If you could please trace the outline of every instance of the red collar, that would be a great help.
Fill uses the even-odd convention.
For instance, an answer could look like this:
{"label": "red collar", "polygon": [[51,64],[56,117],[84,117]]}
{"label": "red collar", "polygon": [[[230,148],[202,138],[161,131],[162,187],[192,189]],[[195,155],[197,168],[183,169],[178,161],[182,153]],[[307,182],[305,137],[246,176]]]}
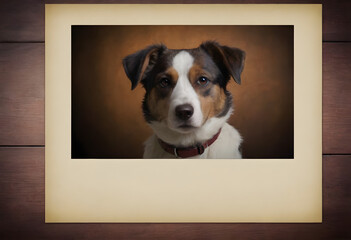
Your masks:
{"label": "red collar", "polygon": [[205,142],[204,143],[189,147],[177,147],[173,145],[171,145],[165,142],[158,138],[158,140],[162,148],[167,152],[177,157],[181,158],[185,158],[192,157],[197,155],[201,155],[205,150],[208,147],[214,143],[218,137],[221,131],[221,128],[212,138]]}

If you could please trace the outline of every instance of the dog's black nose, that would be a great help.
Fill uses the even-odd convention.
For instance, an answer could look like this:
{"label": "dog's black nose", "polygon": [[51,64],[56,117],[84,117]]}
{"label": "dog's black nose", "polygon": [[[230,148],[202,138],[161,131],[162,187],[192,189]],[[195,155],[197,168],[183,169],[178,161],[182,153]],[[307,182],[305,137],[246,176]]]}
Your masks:
{"label": "dog's black nose", "polygon": [[175,112],[177,117],[182,120],[187,120],[192,116],[194,111],[193,107],[189,104],[182,104],[184,105],[180,105],[175,108]]}

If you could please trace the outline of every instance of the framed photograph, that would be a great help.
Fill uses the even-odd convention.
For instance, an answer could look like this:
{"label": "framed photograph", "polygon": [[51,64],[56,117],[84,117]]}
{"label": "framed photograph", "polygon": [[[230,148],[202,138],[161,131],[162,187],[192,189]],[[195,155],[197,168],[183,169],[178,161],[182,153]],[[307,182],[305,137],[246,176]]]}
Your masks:
{"label": "framed photograph", "polygon": [[[227,118],[230,126],[234,126],[242,140],[241,145],[241,158],[293,158],[293,130],[294,116],[293,91],[294,29],[293,25],[157,25],[122,25],[106,26],[96,25],[74,25],[71,30],[72,42],[72,67],[71,102],[72,132],[71,136],[72,150],[72,158],[143,158],[144,142],[152,135],[154,130],[156,135],[166,141],[179,146],[184,141],[191,141],[192,135],[208,135],[208,140],[222,128]],[[194,61],[202,64],[190,64],[188,73],[194,75],[193,86],[194,97],[185,98],[181,92],[188,92],[187,88],[181,89],[180,93],[176,93],[176,81],[166,74],[175,68],[171,62],[168,66],[161,66],[173,60],[176,51],[169,49],[193,49]],[[149,51],[161,51],[155,55],[155,64],[149,64],[149,74],[143,74],[144,79],[131,90],[132,82],[125,73],[132,74],[133,69],[124,69],[123,60],[144,62],[139,60]],[[239,65],[240,84],[230,75],[225,67],[225,61],[209,51],[223,49],[244,54]],[[197,115],[202,115],[200,127],[188,130],[172,128],[172,122],[189,123],[196,126]],[[216,143],[222,139],[230,143],[224,148],[235,149],[236,140],[222,134]],[[182,120],[182,111],[181,106],[185,106],[184,112],[194,109],[189,119]],[[224,151],[212,146],[210,150],[215,152],[219,159]],[[201,76],[209,82],[200,85],[197,81]],[[169,81],[170,86],[161,85],[160,80]],[[211,63],[218,64],[219,68],[211,69]],[[140,54],[129,60],[127,55]],[[154,129],[162,124],[166,129]],[[239,157],[229,155],[223,157],[232,158]],[[188,52],[177,50],[181,54]],[[200,73],[191,73],[202,69]],[[160,78],[148,75],[164,76]],[[201,107],[196,108],[198,102]],[[175,111],[176,106],[180,111]]]}
{"label": "framed photograph", "polygon": [[46,222],[321,222],[322,216],[322,119],[322,25],[321,4],[262,4],[258,5],[218,4],[199,5],[163,4],[84,5],[46,4],[46,76],[46,203]]}

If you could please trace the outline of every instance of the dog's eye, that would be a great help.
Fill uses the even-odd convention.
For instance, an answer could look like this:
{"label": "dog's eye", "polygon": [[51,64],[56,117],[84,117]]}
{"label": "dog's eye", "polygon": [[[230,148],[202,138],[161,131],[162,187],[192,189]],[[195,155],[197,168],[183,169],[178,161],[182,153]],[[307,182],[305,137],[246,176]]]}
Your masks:
{"label": "dog's eye", "polygon": [[169,78],[164,77],[162,78],[161,78],[159,82],[159,86],[162,88],[168,87],[169,86],[171,82],[170,82]]}
{"label": "dog's eye", "polygon": [[198,79],[197,84],[199,84],[201,86],[206,86],[209,82],[208,78],[207,78],[203,76],[202,76]]}

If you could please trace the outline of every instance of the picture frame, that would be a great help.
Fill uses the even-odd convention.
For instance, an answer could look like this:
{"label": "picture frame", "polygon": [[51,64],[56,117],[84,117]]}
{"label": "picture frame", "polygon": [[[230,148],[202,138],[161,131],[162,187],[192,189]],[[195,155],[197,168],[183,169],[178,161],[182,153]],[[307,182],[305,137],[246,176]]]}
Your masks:
{"label": "picture frame", "polygon": [[[45,167],[45,222],[320,222],[322,218],[322,127],[321,123],[322,111],[322,42],[321,5],[313,4],[263,4],[259,5],[221,4],[200,5],[186,4],[159,5],[155,4],[91,5],[64,5],[46,4],[45,51],[45,92],[46,96],[45,113],[46,121],[45,132],[46,136]],[[223,159],[206,159],[198,160],[176,159],[71,159],[71,25],[159,25],[294,25],[294,159],[245,159],[241,160]]]}

